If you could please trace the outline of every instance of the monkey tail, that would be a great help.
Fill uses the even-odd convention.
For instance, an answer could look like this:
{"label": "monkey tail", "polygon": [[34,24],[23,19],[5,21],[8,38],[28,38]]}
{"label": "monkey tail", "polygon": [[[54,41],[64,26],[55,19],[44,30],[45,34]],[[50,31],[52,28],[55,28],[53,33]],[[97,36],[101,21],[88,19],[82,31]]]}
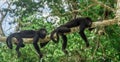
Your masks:
{"label": "monkey tail", "polygon": [[12,43],[12,38],[14,37],[15,33],[10,35],[9,35],[6,40],[7,45],[11,50],[13,48]]}
{"label": "monkey tail", "polygon": [[[52,42],[58,43],[59,39],[59,35],[57,30],[54,30],[51,34],[50,38],[54,41]],[[54,35],[56,32],[56,37],[57,37],[55,41]]]}

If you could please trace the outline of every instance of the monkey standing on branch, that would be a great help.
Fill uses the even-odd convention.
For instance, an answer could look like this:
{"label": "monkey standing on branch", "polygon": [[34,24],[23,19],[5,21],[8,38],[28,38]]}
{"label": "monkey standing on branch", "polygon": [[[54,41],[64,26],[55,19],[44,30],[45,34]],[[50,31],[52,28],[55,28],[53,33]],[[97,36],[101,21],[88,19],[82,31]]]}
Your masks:
{"label": "monkey standing on branch", "polygon": [[[89,47],[89,43],[85,34],[84,35],[84,31],[87,27],[90,31],[92,28],[90,28],[92,24],[92,22],[91,18],[87,17],[80,17],[82,18],[77,18],[70,21],[65,24],[64,24],[57,28],[53,31],[52,32],[50,37],[56,44],[59,40],[59,36],[61,36],[63,40],[63,42],[62,49],[64,53],[67,53],[66,49],[65,51],[67,44],[67,38],[65,34],[63,33],[66,33],[71,32],[71,28],[76,27],[77,27],[79,26],[79,30],[80,28],[79,33],[80,35],[85,42],[86,43],[86,47]],[[57,38],[55,41],[54,36],[54,35],[56,33]]]}
{"label": "monkey standing on branch", "polygon": [[[16,50],[18,54],[18,56],[19,58],[21,54],[19,50],[21,48],[19,47],[24,47],[25,45],[23,43],[23,39],[21,38],[33,38],[33,43],[34,47],[39,55],[39,56],[41,59],[43,55],[42,54],[40,51],[38,44],[37,44],[39,40],[39,38],[44,39],[46,37],[47,31],[46,29],[42,28],[37,31],[31,30],[27,30],[21,31],[17,33],[14,33],[7,37],[6,44],[7,42],[7,46],[11,49],[13,48],[12,45],[12,39],[14,36],[17,40],[19,42],[15,45],[17,45]],[[43,47],[48,43],[48,41],[44,43],[40,43],[40,46]]]}

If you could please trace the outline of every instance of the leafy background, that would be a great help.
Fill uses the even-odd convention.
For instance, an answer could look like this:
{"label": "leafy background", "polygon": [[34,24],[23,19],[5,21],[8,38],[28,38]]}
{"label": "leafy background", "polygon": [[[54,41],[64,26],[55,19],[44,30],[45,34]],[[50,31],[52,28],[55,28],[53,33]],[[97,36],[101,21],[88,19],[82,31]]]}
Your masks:
{"label": "leafy background", "polygon": [[[69,54],[67,55],[63,53],[61,49],[62,45],[62,41],[61,38],[58,44],[56,44],[51,41],[43,48],[41,48],[41,50],[44,55],[43,59],[41,60],[39,60],[38,56],[32,44],[26,44],[26,46],[25,47],[20,49],[20,50],[22,53],[21,57],[19,58],[17,58],[17,54],[15,50],[15,46],[14,44],[14,49],[10,50],[6,45],[7,44],[1,43],[0,46],[0,62],[36,62],[40,61],[45,62],[119,62],[120,60],[120,31],[120,27],[117,25],[110,25],[112,26],[101,27],[104,28],[104,35],[100,35],[97,33],[94,32],[98,29],[96,29],[91,32],[87,30],[85,32],[89,41],[90,45],[89,49],[85,47],[85,44],[83,40],[79,35],[78,33],[69,34],[67,35],[68,41],[67,49],[69,52]],[[16,7],[12,9],[5,8],[3,11],[9,13],[10,17],[15,17],[14,22],[15,23],[11,22],[13,24],[18,23],[18,30],[32,30],[30,29],[36,30],[43,27],[47,29],[48,33],[49,34],[51,34],[49,33],[57,27],[53,25],[56,23],[56,21],[55,19],[53,23],[48,21],[48,18],[52,16],[52,17],[56,16],[59,17],[60,21],[58,22],[57,22],[57,26],[61,25],[69,21],[70,20],[75,18],[75,16],[79,17],[83,16],[82,17],[88,16],[91,17],[94,22],[99,20],[98,19],[100,18],[101,20],[106,19],[111,19],[115,17],[114,13],[110,10],[101,6],[102,5],[94,5],[94,2],[90,0],[9,0],[9,1],[13,7],[14,6]],[[97,0],[115,9],[116,5],[116,0]],[[43,11],[44,11],[46,4],[48,8],[46,14],[49,13],[49,15],[48,16],[44,16]],[[108,13],[107,18],[105,12],[107,11]],[[87,7],[91,5],[93,5],[92,7],[88,8]],[[78,12],[75,11],[76,9]],[[72,11],[74,11],[76,12],[72,12]],[[38,16],[39,14],[39,18]]]}

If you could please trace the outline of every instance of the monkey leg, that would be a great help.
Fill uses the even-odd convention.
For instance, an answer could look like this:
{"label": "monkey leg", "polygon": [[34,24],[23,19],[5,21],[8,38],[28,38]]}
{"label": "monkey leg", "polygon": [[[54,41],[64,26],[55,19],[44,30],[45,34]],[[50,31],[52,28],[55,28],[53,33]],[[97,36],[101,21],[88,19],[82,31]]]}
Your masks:
{"label": "monkey leg", "polygon": [[33,40],[33,45],[35,49],[39,55],[39,56],[41,59],[43,55],[42,54],[40,51],[39,47],[37,43],[38,43],[39,37],[37,36],[35,36]]}
{"label": "monkey leg", "polygon": [[85,26],[83,24],[80,28],[80,32],[79,33],[82,38],[85,42],[86,43],[86,47],[89,47],[89,43],[85,34],[84,35]]}
{"label": "monkey leg", "polygon": [[21,47],[19,43],[18,43],[16,48],[16,52],[17,52],[19,58],[21,56],[21,52],[19,51],[20,47]]}
{"label": "monkey leg", "polygon": [[19,51],[20,47],[24,47],[26,45],[23,44],[23,40],[20,36],[16,36],[17,41],[18,41],[17,45],[16,50],[18,54],[18,58],[19,57],[21,56],[21,52]]}
{"label": "monkey leg", "polygon": [[61,34],[61,36],[63,40],[62,49],[65,54],[68,54],[67,49],[66,51],[67,41],[67,37],[63,34]]}
{"label": "monkey leg", "polygon": [[23,39],[19,36],[16,35],[15,38],[17,39],[19,46],[24,47],[25,45],[23,43]]}
{"label": "monkey leg", "polygon": [[79,32],[79,33],[85,42],[86,43],[86,47],[89,47],[89,43],[84,33],[85,32]]}

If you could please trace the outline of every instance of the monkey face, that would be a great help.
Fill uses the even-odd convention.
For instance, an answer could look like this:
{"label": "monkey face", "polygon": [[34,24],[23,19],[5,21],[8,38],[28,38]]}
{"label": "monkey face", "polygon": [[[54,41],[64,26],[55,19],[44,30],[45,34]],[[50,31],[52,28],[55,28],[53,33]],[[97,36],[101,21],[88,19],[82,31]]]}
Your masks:
{"label": "monkey face", "polygon": [[91,27],[92,23],[92,21],[89,21],[88,23],[88,27]]}
{"label": "monkey face", "polygon": [[39,37],[43,39],[46,37],[46,34],[40,34]]}
{"label": "monkey face", "polygon": [[43,28],[39,30],[39,37],[43,39],[45,38],[47,34],[47,30]]}
{"label": "monkey face", "polygon": [[91,18],[87,17],[85,19],[85,23],[86,27],[91,27],[92,23],[92,22]]}

